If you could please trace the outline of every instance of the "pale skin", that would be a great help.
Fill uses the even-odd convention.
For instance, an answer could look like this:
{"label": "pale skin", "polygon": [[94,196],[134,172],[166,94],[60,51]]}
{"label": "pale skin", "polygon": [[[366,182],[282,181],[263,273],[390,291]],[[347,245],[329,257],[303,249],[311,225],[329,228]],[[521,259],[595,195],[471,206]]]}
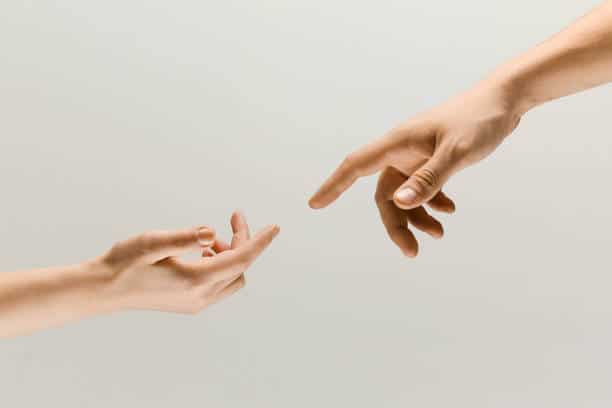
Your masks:
{"label": "pale skin", "polygon": [[412,227],[439,239],[443,234],[442,224],[426,211],[426,205],[435,210],[450,213],[456,209],[454,203],[442,193],[443,187],[455,174],[489,156],[514,130],[525,113],[546,102],[612,81],[612,1],[607,1],[560,33],[522,55],[501,66],[474,87],[431,110],[418,115],[391,130],[385,135],[349,154],[309,201],[311,208],[324,208],[336,200],[359,178],[380,172],[377,190],[375,196],[381,219],[391,239],[404,255],[412,257],[417,256],[418,246]]}
{"label": "pale skin", "polygon": [[[0,274],[0,337],[17,336],[91,316],[129,310],[151,310],[193,314],[232,295],[245,285],[244,273],[279,233],[279,228],[274,225],[266,227],[251,238],[247,222],[241,213],[234,213],[231,219],[233,237],[230,244],[217,238],[213,229],[206,227],[196,227],[183,230],[149,232],[118,243],[100,257],[72,266]],[[182,260],[179,256],[198,250],[203,256],[198,260],[189,262]]]}
{"label": "pale skin", "polygon": [[[310,200],[312,208],[323,208],[332,203],[360,177],[380,172],[376,198],[382,220],[391,239],[409,257],[418,253],[418,243],[409,225],[438,238],[443,235],[442,224],[425,211],[425,206],[438,211],[453,213],[456,204],[441,192],[447,181],[461,170],[480,161],[492,153],[514,130],[525,113],[546,102],[612,81],[612,1],[608,1],[564,31],[519,57],[503,65],[474,87],[431,110],[421,114],[396,127],[387,134],[350,154]],[[244,285],[244,273],[255,259],[264,251],[278,233],[278,226],[269,226],[251,238],[244,216],[234,213],[231,223],[234,234],[231,244],[218,240],[211,229],[201,227],[178,231],[148,233],[119,243],[101,257],[73,266],[0,274],[0,337],[19,335],[90,316],[133,309],[154,310],[193,314],[233,294]],[[198,261],[186,262],[178,257],[186,252],[203,250],[204,258]]]}

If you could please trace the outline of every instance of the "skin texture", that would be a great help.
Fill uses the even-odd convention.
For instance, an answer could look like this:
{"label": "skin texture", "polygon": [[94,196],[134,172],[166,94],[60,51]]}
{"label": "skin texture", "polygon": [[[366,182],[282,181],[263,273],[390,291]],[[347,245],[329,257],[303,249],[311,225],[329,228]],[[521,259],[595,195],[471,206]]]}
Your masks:
{"label": "skin texture", "polygon": [[[233,294],[245,285],[244,273],[279,233],[279,228],[273,225],[266,227],[251,238],[248,225],[242,213],[233,213],[231,220],[233,235],[231,245],[217,238],[213,229],[206,227],[197,227],[184,230],[151,232],[117,243],[107,253],[96,259],[73,266],[21,272],[0,274],[0,337],[20,335],[90,316],[128,310],[140,309],[193,314]],[[193,251],[203,251],[203,258],[188,263],[178,257]]]}
{"label": "skin texture", "polygon": [[381,219],[390,238],[407,257],[416,256],[419,246],[409,225],[437,238],[443,235],[442,224],[426,212],[425,207],[444,212],[454,212],[455,204],[441,192],[448,180],[463,169],[482,160],[493,152],[517,126],[526,112],[546,102],[612,81],[612,1],[608,1],[560,33],[524,54],[501,66],[488,77],[468,90],[429,111],[420,114],[393,129],[383,136],[349,154],[312,197],[309,202],[312,208],[319,209],[329,206],[359,178],[380,172],[378,187],[375,196]]}

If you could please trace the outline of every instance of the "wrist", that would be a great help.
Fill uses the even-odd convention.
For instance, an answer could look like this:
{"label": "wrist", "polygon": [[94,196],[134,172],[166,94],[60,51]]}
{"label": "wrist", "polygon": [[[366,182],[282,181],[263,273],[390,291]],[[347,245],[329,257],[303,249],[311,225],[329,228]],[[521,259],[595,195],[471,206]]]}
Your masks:
{"label": "wrist", "polygon": [[511,133],[520,121],[522,116],[526,113],[527,109],[519,95],[510,86],[507,82],[498,78],[490,77],[478,83],[464,94],[460,97],[476,98],[476,102],[469,102],[474,104],[487,116],[483,119],[490,120],[494,120],[497,128],[507,129],[507,134]]}
{"label": "wrist", "polygon": [[521,65],[517,63],[509,63],[499,68],[483,81],[488,86],[495,88],[500,95],[508,109],[518,115],[521,116],[544,102],[548,99],[538,98],[537,92],[531,88],[536,88],[536,84],[534,76],[529,74],[529,70],[521,68]]}
{"label": "wrist", "polygon": [[116,289],[115,281],[116,273],[104,262],[101,257],[81,263],[78,267],[81,273],[85,278],[85,282],[83,286],[91,302],[88,302],[97,314],[108,313],[114,312],[123,309],[123,303],[120,291]]}

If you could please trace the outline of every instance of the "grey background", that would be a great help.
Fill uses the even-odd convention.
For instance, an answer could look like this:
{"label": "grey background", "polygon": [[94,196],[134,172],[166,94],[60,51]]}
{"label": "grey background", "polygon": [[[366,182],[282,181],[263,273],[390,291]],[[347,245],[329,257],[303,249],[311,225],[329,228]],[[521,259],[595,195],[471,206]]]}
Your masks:
{"label": "grey background", "polygon": [[181,227],[207,223],[227,233],[226,221],[234,207],[243,209],[256,228],[275,221],[283,228],[278,240],[249,273],[249,286],[235,297],[194,317],[140,311],[99,318],[0,343],[0,405],[10,407],[209,406],[222,407],[310,407],[314,406],[417,407],[608,407],[612,401],[610,230],[612,224],[610,86],[550,104],[529,114],[513,137],[492,158],[458,176],[447,187],[459,206],[456,215],[444,218],[448,236],[439,242],[423,237],[421,257],[405,261],[386,238],[372,201],[374,178],[362,181],[328,211],[314,212],[306,207],[307,198],[346,153],[415,113],[432,106],[473,83],[499,63],[551,35],[599,2],[595,1],[320,1],[45,1],[3,0],[0,6],[0,158],[2,271],[71,263],[98,255],[116,240],[148,229]]}

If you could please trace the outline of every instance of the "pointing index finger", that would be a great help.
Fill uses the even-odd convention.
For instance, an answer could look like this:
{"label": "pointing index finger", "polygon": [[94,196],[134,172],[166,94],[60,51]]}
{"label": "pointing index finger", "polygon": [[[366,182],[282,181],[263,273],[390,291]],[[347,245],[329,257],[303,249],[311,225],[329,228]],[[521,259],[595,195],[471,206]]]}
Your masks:
{"label": "pointing index finger", "polygon": [[324,208],[333,202],[341,195],[352,186],[357,179],[361,177],[370,175],[380,170],[385,165],[384,160],[387,147],[383,140],[379,140],[371,143],[348,155],[332,174],[312,197],[309,201],[310,208],[317,209]]}

